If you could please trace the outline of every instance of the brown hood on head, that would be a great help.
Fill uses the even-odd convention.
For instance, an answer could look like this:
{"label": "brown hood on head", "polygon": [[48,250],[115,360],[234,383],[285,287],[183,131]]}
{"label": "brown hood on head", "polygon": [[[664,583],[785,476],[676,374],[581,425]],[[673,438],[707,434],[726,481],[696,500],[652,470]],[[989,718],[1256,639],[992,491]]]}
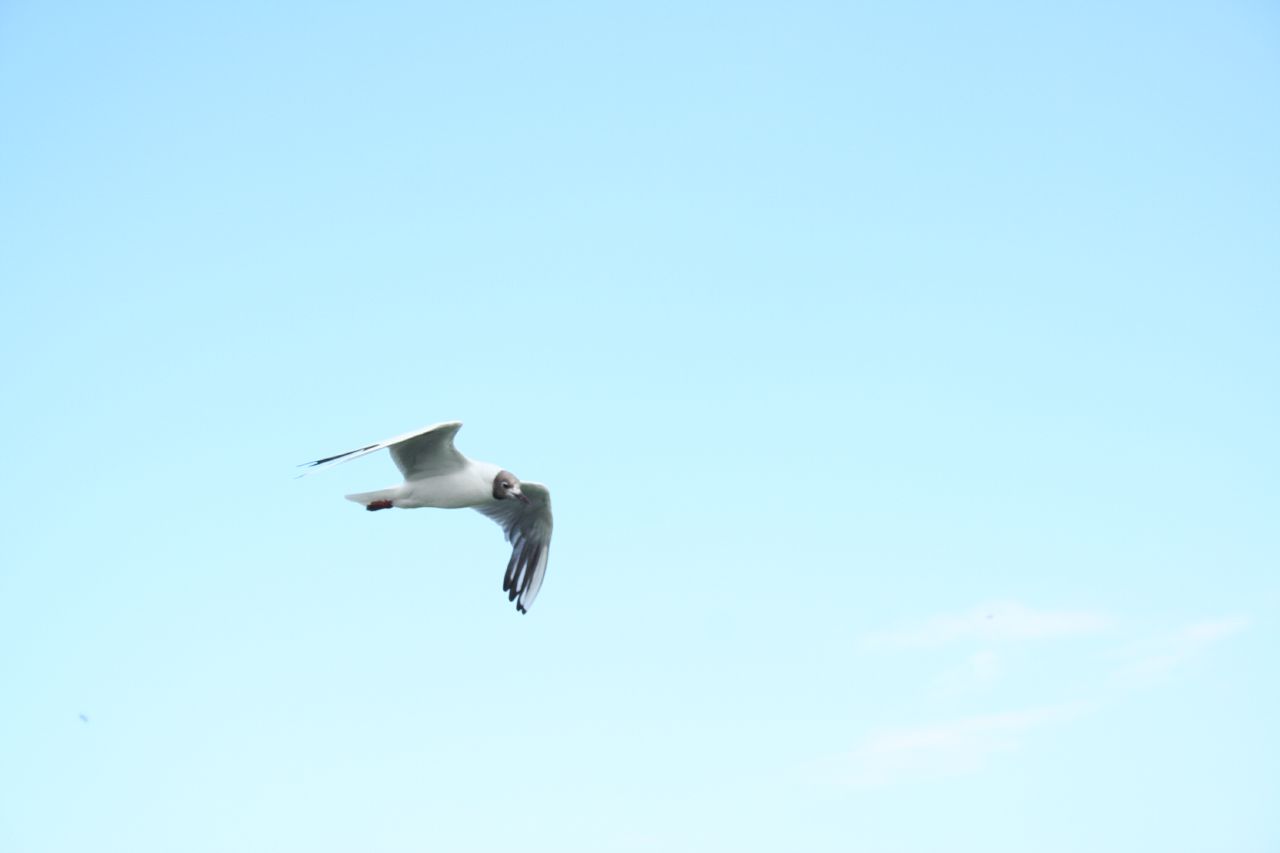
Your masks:
{"label": "brown hood on head", "polygon": [[497,501],[511,497],[512,490],[517,489],[520,484],[520,480],[508,471],[502,469],[496,476],[493,483],[493,496]]}

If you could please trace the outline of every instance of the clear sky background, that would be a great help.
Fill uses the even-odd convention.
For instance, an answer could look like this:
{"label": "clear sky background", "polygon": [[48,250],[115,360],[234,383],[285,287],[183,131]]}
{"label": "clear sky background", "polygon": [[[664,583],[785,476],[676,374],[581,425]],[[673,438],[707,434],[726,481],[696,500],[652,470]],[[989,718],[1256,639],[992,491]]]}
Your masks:
{"label": "clear sky background", "polygon": [[[4,471],[0,516],[0,849],[17,853],[223,851],[1082,851],[1275,851],[1280,848],[1280,448],[1280,16],[1269,2],[629,4],[9,3],[0,6],[0,256]],[[552,488],[557,532],[542,596],[523,618],[499,591],[508,549],[495,525],[473,511],[364,512],[341,496],[398,481],[385,454],[299,480],[294,464],[450,418],[464,420],[459,448]]]}

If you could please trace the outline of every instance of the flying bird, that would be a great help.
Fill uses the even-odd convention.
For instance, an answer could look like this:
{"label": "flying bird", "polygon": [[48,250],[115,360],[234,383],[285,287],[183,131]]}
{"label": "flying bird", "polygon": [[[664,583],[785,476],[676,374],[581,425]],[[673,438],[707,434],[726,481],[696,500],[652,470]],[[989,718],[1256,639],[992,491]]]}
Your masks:
{"label": "flying bird", "polygon": [[513,548],[503,581],[503,590],[516,602],[518,611],[525,614],[537,595],[545,574],[553,525],[549,491],[543,484],[524,482],[500,466],[469,459],[454,448],[454,437],[463,424],[457,421],[442,423],[350,451],[306,463],[302,466],[321,470],[386,448],[405,479],[401,485],[375,491],[346,495],[347,499],[364,505],[369,512],[393,508],[474,508],[499,524]]}

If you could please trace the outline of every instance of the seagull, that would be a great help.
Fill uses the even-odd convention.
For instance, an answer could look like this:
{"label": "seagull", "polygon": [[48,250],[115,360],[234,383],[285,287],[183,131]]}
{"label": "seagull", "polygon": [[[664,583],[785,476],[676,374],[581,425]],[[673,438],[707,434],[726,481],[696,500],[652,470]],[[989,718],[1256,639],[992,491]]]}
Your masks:
{"label": "seagull", "polygon": [[455,449],[454,438],[463,423],[456,421],[441,423],[353,450],[300,465],[318,471],[386,448],[405,479],[401,485],[375,491],[346,495],[347,499],[364,505],[368,512],[394,508],[473,508],[499,524],[513,547],[502,587],[521,613],[526,613],[539,591],[545,573],[553,525],[549,491],[545,485],[522,481],[510,472],[493,464],[471,460]]}

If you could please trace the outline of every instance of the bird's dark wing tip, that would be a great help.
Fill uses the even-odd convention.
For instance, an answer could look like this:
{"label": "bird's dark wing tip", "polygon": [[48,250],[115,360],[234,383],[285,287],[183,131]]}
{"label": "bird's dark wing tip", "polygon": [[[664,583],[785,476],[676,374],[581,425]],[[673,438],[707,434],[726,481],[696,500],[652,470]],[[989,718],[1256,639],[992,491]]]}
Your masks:
{"label": "bird's dark wing tip", "polygon": [[355,454],[364,452],[378,447],[377,443],[364,447],[309,462],[299,464],[297,467],[314,467]]}

